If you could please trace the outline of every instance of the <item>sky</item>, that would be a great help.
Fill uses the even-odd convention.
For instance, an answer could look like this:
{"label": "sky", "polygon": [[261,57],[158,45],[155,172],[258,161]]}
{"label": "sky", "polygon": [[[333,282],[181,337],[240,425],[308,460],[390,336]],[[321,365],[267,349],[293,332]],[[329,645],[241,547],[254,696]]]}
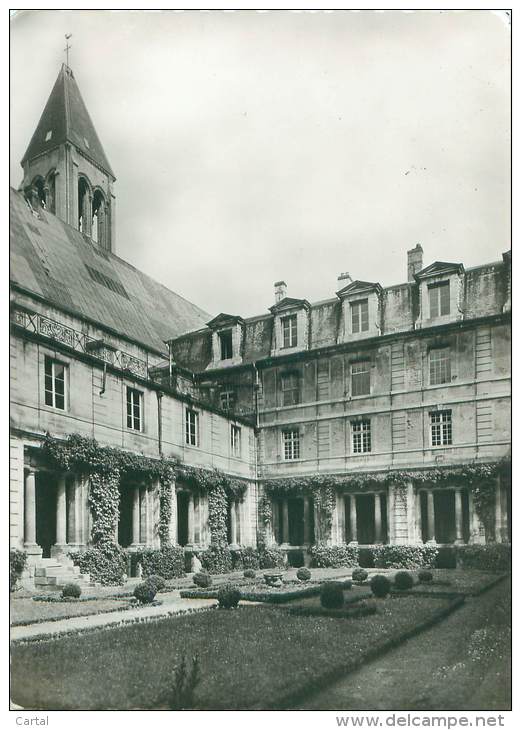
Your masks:
{"label": "sky", "polygon": [[212,314],[223,312],[248,316],[265,313],[274,302],[273,282],[286,280],[289,296],[316,301],[334,297],[340,272],[387,286],[406,281],[406,251],[421,242],[425,266],[436,260],[461,262],[467,267],[498,260],[510,246],[510,27],[500,13],[485,11],[288,12],[56,11],[19,11],[11,21],[11,185],[17,189],[22,179],[21,160],[64,60],[65,33],[72,33],[70,65],[116,177],[116,254]]}

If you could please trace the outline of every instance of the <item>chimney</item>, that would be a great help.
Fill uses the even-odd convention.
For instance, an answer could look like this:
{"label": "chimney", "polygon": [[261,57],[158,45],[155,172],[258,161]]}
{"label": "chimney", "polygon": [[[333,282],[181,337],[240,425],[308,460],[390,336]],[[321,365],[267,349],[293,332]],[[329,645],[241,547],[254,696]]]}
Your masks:
{"label": "chimney", "polygon": [[286,282],[282,281],[274,282],[275,298],[275,302],[276,304],[283,300],[287,295],[287,287]]}
{"label": "chimney", "polygon": [[407,252],[407,276],[408,282],[414,281],[414,275],[423,268],[423,250],[420,244],[417,244],[415,247]]}
{"label": "chimney", "polygon": [[343,272],[338,276],[337,281],[337,290],[335,291],[339,291],[344,288],[349,284],[352,282],[352,278],[349,273],[350,272]]}

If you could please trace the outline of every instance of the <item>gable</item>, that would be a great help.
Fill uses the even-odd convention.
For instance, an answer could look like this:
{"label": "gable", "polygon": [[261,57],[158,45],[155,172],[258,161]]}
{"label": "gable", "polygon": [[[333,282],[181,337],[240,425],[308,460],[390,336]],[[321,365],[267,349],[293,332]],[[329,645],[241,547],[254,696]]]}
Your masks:
{"label": "gable", "polygon": [[342,289],[337,292],[337,296],[342,297],[367,293],[375,291],[380,293],[381,289],[380,283],[374,282],[369,282],[358,280],[352,282]]}
{"label": "gable", "polygon": [[436,261],[427,267],[416,273],[415,276],[416,280],[453,273],[462,273],[464,269],[462,263],[444,262]]}
{"label": "gable", "polygon": [[304,299],[299,299],[286,297],[268,309],[275,314],[287,309],[291,309],[304,308],[308,309],[310,305],[308,301]]}

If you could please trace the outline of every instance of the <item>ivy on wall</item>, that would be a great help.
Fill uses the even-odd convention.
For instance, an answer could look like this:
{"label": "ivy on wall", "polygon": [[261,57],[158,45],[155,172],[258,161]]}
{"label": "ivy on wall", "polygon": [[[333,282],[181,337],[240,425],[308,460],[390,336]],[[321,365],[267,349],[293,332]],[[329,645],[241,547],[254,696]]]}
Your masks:
{"label": "ivy on wall", "polygon": [[510,470],[510,463],[507,459],[484,464],[457,465],[423,470],[401,470],[374,473],[338,475],[319,475],[263,480],[264,492],[259,501],[259,519],[263,533],[260,537],[261,542],[265,542],[265,534],[272,518],[272,499],[288,496],[305,495],[313,498],[322,527],[318,536],[320,542],[330,536],[336,493],[381,489],[392,485],[404,498],[408,485],[412,482],[416,487],[441,486],[445,485],[467,487],[472,493],[477,514],[484,526],[487,537],[493,533],[495,516],[495,499],[496,479],[499,474],[508,474]]}

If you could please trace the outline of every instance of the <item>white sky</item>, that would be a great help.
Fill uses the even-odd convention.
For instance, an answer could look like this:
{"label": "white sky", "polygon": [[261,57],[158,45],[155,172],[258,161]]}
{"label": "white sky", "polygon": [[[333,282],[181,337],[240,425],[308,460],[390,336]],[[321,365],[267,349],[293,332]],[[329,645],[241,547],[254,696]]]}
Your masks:
{"label": "white sky", "polygon": [[117,179],[116,253],[211,313],[261,314],[273,303],[273,281],[286,279],[289,295],[314,301],[334,296],[337,274],[348,270],[353,277],[389,285],[406,281],[406,250],[420,241],[424,249],[424,266],[435,260],[462,261],[466,267],[499,259],[510,243],[510,29],[499,15],[485,11],[290,13],[221,12],[23,11],[11,22],[11,184],[17,188],[21,180],[21,160],[63,61],[64,33],[73,32],[70,64]]}

